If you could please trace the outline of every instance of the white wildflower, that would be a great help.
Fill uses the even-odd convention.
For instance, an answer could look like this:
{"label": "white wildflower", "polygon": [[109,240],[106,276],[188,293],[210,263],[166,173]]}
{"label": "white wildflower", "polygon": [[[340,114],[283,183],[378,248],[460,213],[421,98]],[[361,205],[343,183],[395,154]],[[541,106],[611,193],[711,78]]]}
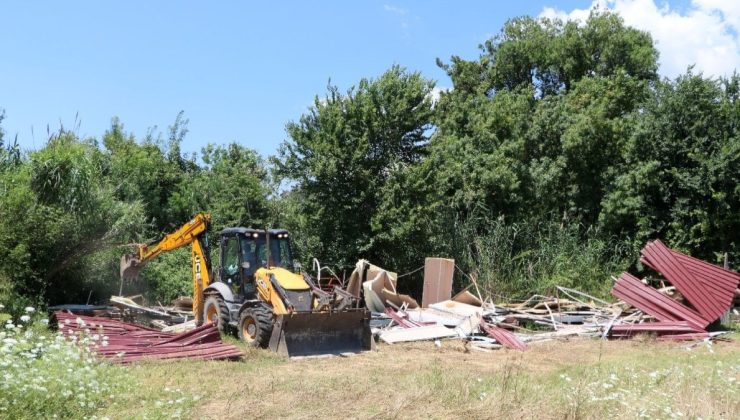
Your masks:
{"label": "white wildflower", "polygon": [[25,310],[27,313],[31,313],[35,312],[35,309],[36,308],[28,306],[30,307],[26,307]]}
{"label": "white wildflower", "polygon": [[2,304],[0,304],[0,310],[4,309],[6,307]]}
{"label": "white wildflower", "polygon": [[20,321],[23,322],[29,322],[31,318],[30,317],[29,315],[23,315],[20,317]]}

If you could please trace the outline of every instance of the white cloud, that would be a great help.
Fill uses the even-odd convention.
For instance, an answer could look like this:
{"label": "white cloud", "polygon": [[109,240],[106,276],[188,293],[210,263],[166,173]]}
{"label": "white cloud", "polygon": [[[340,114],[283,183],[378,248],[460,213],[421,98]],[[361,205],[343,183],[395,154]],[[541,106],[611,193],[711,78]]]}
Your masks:
{"label": "white cloud", "polygon": [[396,14],[402,16],[406,15],[408,12],[407,10],[397,6],[386,4],[384,4],[384,10],[388,12]]}
{"label": "white cloud", "polygon": [[[697,71],[701,71],[707,76],[729,76],[740,64],[740,2],[727,0],[693,0],[684,12],[671,9],[669,3],[664,3],[659,7],[654,0],[595,0],[590,8],[610,9],[620,14],[627,25],[650,32],[660,53],[660,72],[665,76],[674,77],[685,72],[688,66],[695,64]],[[544,17],[584,21],[588,16],[590,9],[576,9],[568,12],[548,7],[545,7],[539,16]]]}
{"label": "white cloud", "polygon": [[431,98],[432,102],[432,107],[436,106],[440,98],[442,92],[449,92],[451,88],[446,88],[434,87],[429,93],[429,97]]}

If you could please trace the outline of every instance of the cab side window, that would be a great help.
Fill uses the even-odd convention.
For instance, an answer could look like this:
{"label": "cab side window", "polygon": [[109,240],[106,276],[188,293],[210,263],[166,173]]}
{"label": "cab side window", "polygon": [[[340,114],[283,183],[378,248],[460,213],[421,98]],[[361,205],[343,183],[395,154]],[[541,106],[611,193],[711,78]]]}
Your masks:
{"label": "cab side window", "polygon": [[236,237],[232,237],[227,239],[227,241],[224,247],[224,252],[222,261],[222,265],[224,269],[229,276],[236,274],[238,269],[239,264],[238,253],[238,243]]}

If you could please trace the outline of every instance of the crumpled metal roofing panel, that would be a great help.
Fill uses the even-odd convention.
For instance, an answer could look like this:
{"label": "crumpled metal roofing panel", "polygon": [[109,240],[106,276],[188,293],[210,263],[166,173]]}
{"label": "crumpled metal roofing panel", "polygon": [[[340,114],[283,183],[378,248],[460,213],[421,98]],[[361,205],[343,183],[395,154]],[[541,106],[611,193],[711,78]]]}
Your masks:
{"label": "crumpled metal roofing panel", "polygon": [[718,318],[730,308],[734,296],[734,292],[740,281],[740,274],[721,268],[670,249],[660,241],[656,240],[648,243],[643,249],[641,261],[662,274],[687,300],[704,318],[710,322]]}
{"label": "crumpled metal roofing panel", "polygon": [[661,321],[666,322],[686,321],[700,328],[706,327],[710,322],[700,314],[665,295],[655,289],[644,284],[637,278],[625,272],[620,275],[611,292],[615,296]]}
{"label": "crumpled metal roofing panel", "polygon": [[487,323],[484,321],[480,323],[481,328],[491,337],[501,344],[506,347],[513,348],[520,350],[527,350],[528,348],[527,344],[523,342],[511,332]]}
{"label": "crumpled metal roofing panel", "polygon": [[55,314],[59,330],[67,336],[85,334],[99,336],[91,348],[100,356],[118,363],[127,363],[147,359],[173,359],[182,358],[208,360],[227,359],[239,359],[244,353],[236,346],[222,343],[217,327],[210,323],[181,334],[167,333],[102,317],[79,316],[68,312],[59,311]]}

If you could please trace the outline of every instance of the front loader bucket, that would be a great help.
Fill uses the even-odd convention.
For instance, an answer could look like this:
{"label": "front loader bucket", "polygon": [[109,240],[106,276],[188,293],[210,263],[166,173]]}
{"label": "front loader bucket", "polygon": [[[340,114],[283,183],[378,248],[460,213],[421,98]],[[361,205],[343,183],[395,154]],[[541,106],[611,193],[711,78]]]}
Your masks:
{"label": "front loader bucket", "polygon": [[279,354],[291,357],[299,356],[336,355],[344,353],[356,353],[373,349],[373,340],[369,325],[370,319],[370,313],[365,310],[348,310],[334,313],[314,312],[300,312],[276,317],[269,345],[270,349]]}
{"label": "front loader bucket", "polygon": [[140,260],[134,255],[122,255],[120,262],[120,275],[121,279],[128,280],[136,280],[138,277],[142,267]]}

